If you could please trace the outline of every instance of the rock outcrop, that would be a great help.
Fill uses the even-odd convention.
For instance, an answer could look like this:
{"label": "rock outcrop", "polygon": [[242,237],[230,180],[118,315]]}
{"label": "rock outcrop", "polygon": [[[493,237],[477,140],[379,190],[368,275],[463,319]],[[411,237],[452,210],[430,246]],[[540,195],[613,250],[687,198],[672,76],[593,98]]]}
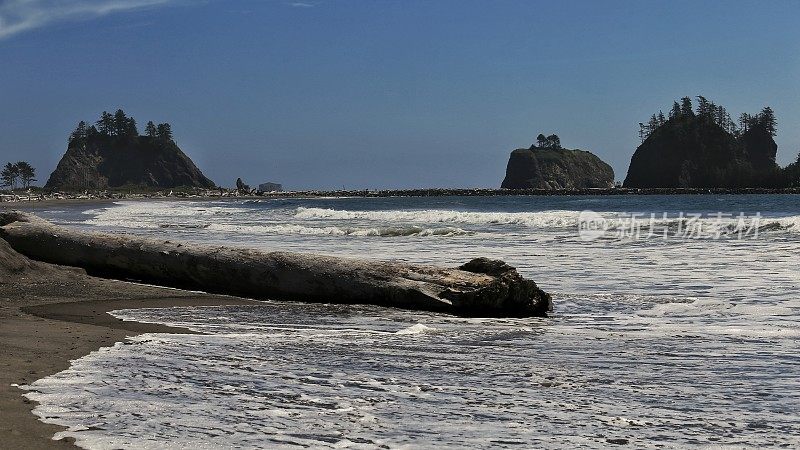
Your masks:
{"label": "rock outcrop", "polygon": [[9,278],[25,271],[31,268],[33,264],[29,259],[19,254],[11,248],[7,242],[0,238],[0,284],[7,282]]}
{"label": "rock outcrop", "polygon": [[712,121],[697,115],[686,115],[670,119],[653,131],[636,150],[632,158],[624,186],[634,188],[709,188],[724,187],[731,188],[754,187],[771,188],[782,187],[784,180],[780,168],[775,161],[777,146],[772,136],[764,127],[755,126],[737,137]]}
{"label": "rock outcrop", "polygon": [[175,188],[180,187],[212,188],[216,185],[203,174],[173,140],[144,136],[116,136],[94,135],[85,139],[73,140],[46,184],[44,189],[65,191],[90,190],[126,187]]}
{"label": "rock outcrop", "polygon": [[511,153],[508,163],[505,178],[500,187],[508,189],[563,189],[608,188],[613,187],[614,181],[614,172],[611,166],[604,162],[591,152],[579,150],[541,148],[533,147],[529,149],[517,149]]}
{"label": "rock outcrop", "polygon": [[[0,284],[7,283],[16,277],[23,276],[27,273],[36,270],[41,274],[46,272],[46,265],[33,261],[14,250],[4,239],[0,238]],[[7,213],[0,212],[0,226],[4,225],[11,222],[13,217]]]}
{"label": "rock outcrop", "polygon": [[552,308],[551,297],[533,282],[520,276],[514,268],[502,262],[485,259],[474,260],[458,269],[284,252],[268,252],[160,241],[121,235],[83,233],[55,226],[35,216],[13,211],[0,213],[0,238],[5,239],[14,250],[33,259],[50,263],[83,268],[92,274],[114,278],[140,280],[153,284],[247,297],[334,303],[358,303],[450,313],[465,316],[506,317],[545,316]]}
{"label": "rock outcrop", "polygon": [[258,192],[264,193],[267,192],[282,192],[283,188],[281,184],[272,182],[266,182],[258,185]]}

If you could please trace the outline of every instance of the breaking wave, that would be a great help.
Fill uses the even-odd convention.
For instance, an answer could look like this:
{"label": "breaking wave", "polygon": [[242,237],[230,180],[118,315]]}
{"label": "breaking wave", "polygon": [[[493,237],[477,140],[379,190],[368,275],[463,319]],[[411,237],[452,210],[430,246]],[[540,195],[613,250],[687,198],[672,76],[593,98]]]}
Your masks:
{"label": "breaking wave", "polygon": [[[363,211],[305,207],[297,207],[293,217],[300,220],[369,221],[388,223],[399,222],[424,223],[428,224],[445,223],[472,225],[514,225],[535,228],[576,228],[580,221],[580,212],[567,210],[554,210],[535,212],[479,212],[448,210],[373,210]],[[737,234],[741,231],[759,232],[782,231],[800,231],[800,216],[791,216],[780,218],[771,218],[761,217],[755,221],[751,216],[741,223],[738,218],[728,216],[721,218],[706,216],[699,218],[677,218],[676,215],[653,218],[616,212],[597,212],[604,219],[609,230],[616,230],[627,227],[634,227],[646,230],[653,227],[674,230],[693,226],[701,231],[701,235],[718,233],[724,235]]]}
{"label": "breaking wave", "polygon": [[[176,202],[117,202],[111,207],[86,211],[82,214],[94,216],[82,222],[87,225],[133,230],[161,229],[179,231],[195,231],[245,234],[249,235],[352,236],[400,237],[405,236],[460,236],[528,229],[576,230],[585,223],[581,212],[573,210],[554,210],[519,212],[467,211],[444,209],[355,210],[314,207],[283,207],[243,208],[239,205],[212,203]],[[750,236],[765,233],[800,233],[800,216],[772,217],[745,217],[743,221],[734,214],[718,217],[712,214],[699,217],[690,215],[678,217],[678,213],[648,215],[602,211],[591,213],[602,220],[603,229],[612,237],[638,235],[688,236],[696,238],[733,238],[746,234]]]}
{"label": "breaking wave", "polygon": [[475,233],[455,227],[428,228],[416,226],[398,227],[384,227],[366,228],[329,226],[323,227],[310,227],[297,224],[251,225],[211,224],[206,228],[211,231],[240,233],[247,234],[311,235],[346,236],[369,236],[392,237],[415,236],[453,236],[470,235]]}
{"label": "breaking wave", "polygon": [[323,219],[328,220],[362,220],[386,222],[448,223],[484,225],[504,224],[537,227],[573,227],[578,225],[578,212],[574,211],[559,210],[535,212],[479,212],[448,210],[416,210],[360,211],[307,207],[298,207],[295,211],[294,217],[303,220]]}
{"label": "breaking wave", "polygon": [[413,335],[433,333],[439,331],[438,329],[431,327],[425,325],[420,323],[416,324],[408,327],[395,332],[395,334],[400,335]]}
{"label": "breaking wave", "polygon": [[83,215],[94,216],[81,222],[88,225],[134,229],[180,228],[206,228],[209,221],[236,217],[249,213],[248,209],[228,206],[224,204],[187,202],[157,201],[119,201],[109,207],[87,210],[82,212]]}

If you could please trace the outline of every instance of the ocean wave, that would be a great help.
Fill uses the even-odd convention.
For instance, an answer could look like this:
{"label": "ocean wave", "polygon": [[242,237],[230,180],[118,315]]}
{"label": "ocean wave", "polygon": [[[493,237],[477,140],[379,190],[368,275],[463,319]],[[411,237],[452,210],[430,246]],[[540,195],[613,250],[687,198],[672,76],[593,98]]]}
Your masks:
{"label": "ocean wave", "polygon": [[228,206],[215,206],[207,204],[194,202],[115,202],[113,207],[85,211],[84,214],[101,214],[109,216],[115,215],[126,216],[134,216],[138,214],[180,216],[226,216],[250,212],[250,209]]}
{"label": "ocean wave", "polygon": [[[83,222],[87,225],[129,229],[206,229],[210,231],[281,235],[378,236],[451,236],[470,235],[489,227],[516,227],[536,229],[575,230],[581,225],[582,212],[572,210],[549,210],[533,212],[488,212],[439,209],[410,210],[354,210],[311,207],[253,209],[194,202],[116,202],[113,207],[91,210],[84,213],[95,216]],[[630,236],[632,232],[639,236],[688,236],[696,238],[726,238],[765,233],[800,232],[800,216],[774,217],[745,216],[743,223],[736,215],[719,218],[712,215],[677,217],[676,213],[665,217],[660,214],[654,216],[619,212],[600,211],[592,214],[601,218],[608,236]],[[237,225],[239,217],[254,225]]]}
{"label": "ocean wave", "polygon": [[167,229],[203,229],[207,228],[211,225],[206,223],[194,224],[178,224],[169,223],[165,224],[160,224],[158,228]]}
{"label": "ocean wave", "polygon": [[417,324],[408,327],[400,330],[394,334],[401,335],[409,335],[426,334],[438,332],[439,330],[435,328],[427,326],[418,322]]}
{"label": "ocean wave", "polygon": [[[373,221],[387,223],[449,223],[471,225],[515,225],[536,228],[577,228],[581,220],[581,212],[566,210],[552,210],[536,212],[479,212],[448,210],[371,210],[363,211],[320,208],[297,207],[293,217],[300,220]],[[724,217],[704,216],[700,218],[667,216],[633,215],[629,213],[611,212],[596,212],[597,216],[602,218],[608,230],[637,229],[648,231],[656,228],[672,232],[684,230],[690,227],[700,236],[715,234],[726,235],[737,235],[741,232],[800,231],[800,216],[792,216],[780,218],[754,217],[746,217],[742,223],[738,217]]]}
{"label": "ocean wave", "polygon": [[402,237],[407,236],[453,236],[470,235],[475,233],[455,227],[425,228],[417,226],[397,227],[385,227],[365,228],[328,226],[324,227],[312,227],[296,224],[254,225],[211,224],[206,228],[211,231],[251,234],[307,235],[352,236]]}
{"label": "ocean wave", "polygon": [[306,207],[299,207],[295,210],[294,217],[303,220],[323,219],[328,220],[363,220],[384,222],[451,223],[485,225],[521,225],[533,227],[576,227],[578,223],[579,212],[575,211],[558,210],[535,212],[480,212],[449,210],[394,210],[380,211],[376,210],[362,211]]}
{"label": "ocean wave", "polygon": [[243,208],[227,206],[217,206],[208,203],[192,202],[174,202],[160,201],[144,202],[123,201],[114,202],[113,206],[83,211],[82,214],[92,216],[81,223],[85,225],[119,229],[136,230],[147,230],[168,229],[181,230],[206,229],[212,221],[226,220],[246,214],[249,210]]}
{"label": "ocean wave", "polygon": [[796,232],[800,232],[800,216],[790,216],[785,218],[777,219],[768,219],[765,224],[764,224],[759,228],[764,231],[783,230],[790,230]]}
{"label": "ocean wave", "polygon": [[753,236],[761,233],[790,231],[795,232],[800,232],[800,216],[793,216],[781,218],[769,218],[752,216],[741,219],[737,217],[731,218],[704,217],[699,219],[693,218],[652,219],[644,218],[633,221],[629,218],[609,221],[609,231],[617,231],[621,229],[637,229],[658,234],[666,232],[670,236],[681,234],[696,237],[726,237]]}

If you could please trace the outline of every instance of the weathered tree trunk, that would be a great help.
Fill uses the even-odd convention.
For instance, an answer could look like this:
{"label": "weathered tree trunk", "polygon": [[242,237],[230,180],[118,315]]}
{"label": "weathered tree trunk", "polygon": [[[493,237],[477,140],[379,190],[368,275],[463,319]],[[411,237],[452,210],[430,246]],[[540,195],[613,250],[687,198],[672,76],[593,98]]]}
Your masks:
{"label": "weathered tree trunk", "polygon": [[160,285],[257,298],[337,303],[358,303],[443,312],[469,316],[506,317],[544,316],[551,308],[551,296],[538,288],[535,283],[520,276],[515,269],[502,262],[483,258],[474,260],[456,269],[283,252],[267,252],[155,240],[123,235],[83,233],[55,226],[35,216],[15,211],[0,213],[0,234],[16,251],[36,260],[56,264],[80,267],[95,275],[121,279],[137,280]]}

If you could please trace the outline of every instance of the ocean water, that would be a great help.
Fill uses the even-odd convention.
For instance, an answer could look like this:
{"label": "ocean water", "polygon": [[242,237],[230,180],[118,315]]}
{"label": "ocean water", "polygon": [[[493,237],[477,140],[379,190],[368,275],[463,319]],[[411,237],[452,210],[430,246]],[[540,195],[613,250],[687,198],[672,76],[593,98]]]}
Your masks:
{"label": "ocean water", "polygon": [[[376,307],[267,301],[253,306],[146,309],[115,311],[119,318],[184,326],[203,333],[194,335],[145,334],[79,359],[67,370],[25,386],[43,421],[69,427],[55,437],[72,436],[85,448],[520,448],[603,448],[620,443],[639,448],[800,446],[800,198],[793,196],[710,196],[358,198],[196,202],[188,201],[122,202],[94,209],[75,207],[46,210],[40,214],[67,227],[272,250],[288,250],[456,266],[478,255],[504,259],[553,295],[555,309],[551,317],[526,319],[470,319]],[[601,229],[584,227],[588,216]]]}

